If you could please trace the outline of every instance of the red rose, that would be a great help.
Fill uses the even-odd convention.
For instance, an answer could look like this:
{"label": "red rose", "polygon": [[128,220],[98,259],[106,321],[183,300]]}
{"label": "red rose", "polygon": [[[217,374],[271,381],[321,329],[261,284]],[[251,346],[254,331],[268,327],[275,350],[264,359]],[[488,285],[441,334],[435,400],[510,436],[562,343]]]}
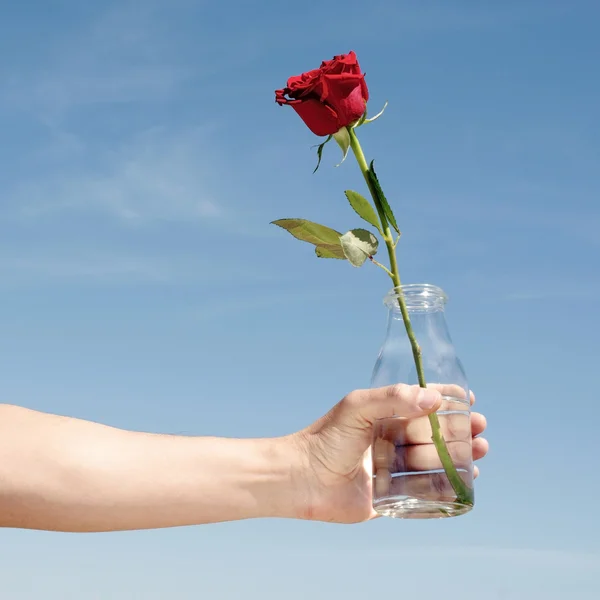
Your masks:
{"label": "red rose", "polygon": [[322,62],[320,68],[288,79],[287,87],[276,91],[276,101],[279,105],[288,104],[292,106],[312,132],[319,136],[334,134],[341,128],[349,125],[360,118],[364,113],[369,95],[367,86],[354,52],[344,55],[336,56],[331,60]]}

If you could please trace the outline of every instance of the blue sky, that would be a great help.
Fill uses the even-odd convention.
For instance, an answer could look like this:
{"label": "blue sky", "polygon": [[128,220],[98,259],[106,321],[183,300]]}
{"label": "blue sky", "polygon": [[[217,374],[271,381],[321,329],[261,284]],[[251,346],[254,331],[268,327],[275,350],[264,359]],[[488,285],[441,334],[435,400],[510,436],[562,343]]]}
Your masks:
{"label": "blue sky", "polygon": [[[57,0],[6,4],[0,20],[0,299],[1,401],[147,431],[248,437],[285,434],[313,422],[349,390],[366,386],[385,330],[387,278],[369,264],[358,270],[338,261],[318,261],[309,248],[268,223],[279,217],[305,217],[344,230],[357,225],[342,190],[362,189],[359,171],[350,160],[337,170],[338,154],[328,147],[321,170],[313,176],[315,139],[290,109],[275,106],[273,91],[289,77],[354,48],[367,75],[373,112],[389,100],[385,118],[360,131],[365,152],[372,158],[404,232],[399,257],[404,281],[436,283],[449,293],[448,323],[482,410],[488,417],[491,450],[476,486],[477,509],[460,519],[416,523],[384,519],[352,527],[268,520],[169,530],[81,536],[23,531],[0,532],[0,595],[6,599],[261,598],[343,597],[348,600],[394,593],[431,600],[445,592],[447,598],[579,600],[599,598],[600,524],[595,378],[600,330],[600,157],[598,4],[590,0],[505,2],[355,1],[264,2],[164,0],[83,3]],[[456,576],[460,591],[448,590],[449,577]]]}

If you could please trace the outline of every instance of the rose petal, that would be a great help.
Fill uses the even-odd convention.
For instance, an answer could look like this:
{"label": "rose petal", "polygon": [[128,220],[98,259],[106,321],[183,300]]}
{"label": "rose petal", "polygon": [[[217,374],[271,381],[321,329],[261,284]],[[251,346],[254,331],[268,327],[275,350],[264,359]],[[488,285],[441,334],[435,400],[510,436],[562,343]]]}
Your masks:
{"label": "rose petal", "polygon": [[359,119],[365,112],[365,104],[369,97],[368,88],[353,50],[347,54],[335,56],[330,60],[322,62],[321,67],[289,78],[286,88],[276,91],[276,102],[281,105],[288,104],[292,106],[310,129],[318,136],[330,135]]}
{"label": "rose petal", "polygon": [[346,126],[358,119],[364,114],[366,106],[361,83],[362,76],[346,74],[342,75],[325,75],[322,77],[323,87],[322,99],[337,113],[338,119],[341,126]]}
{"label": "rose petal", "polygon": [[306,100],[289,103],[313,133],[319,136],[323,136],[330,135],[337,132],[342,126],[335,111],[329,106],[320,102],[318,99],[311,98]]}

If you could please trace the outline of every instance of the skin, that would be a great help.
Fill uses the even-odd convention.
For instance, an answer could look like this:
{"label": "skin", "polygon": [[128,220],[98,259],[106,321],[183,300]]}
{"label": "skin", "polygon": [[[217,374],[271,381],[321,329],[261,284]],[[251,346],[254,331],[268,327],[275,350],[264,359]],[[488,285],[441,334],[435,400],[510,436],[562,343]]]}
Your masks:
{"label": "skin", "polygon": [[[427,434],[425,414],[438,409],[443,401],[439,389],[421,390],[416,386],[401,385],[351,392],[319,420],[296,434],[270,439],[236,439],[174,436],[126,431],[91,422],[33,411],[12,405],[0,405],[0,527],[80,532],[150,529],[264,517],[294,518],[343,523],[361,522],[376,517],[371,505],[370,447],[374,421],[392,415],[414,419],[407,430],[410,443],[419,443]],[[487,453],[488,443],[478,435],[487,427],[484,416],[472,412],[473,459],[480,459]],[[416,463],[436,460],[425,445],[414,457]],[[418,404],[424,400],[430,403],[423,409]]]}

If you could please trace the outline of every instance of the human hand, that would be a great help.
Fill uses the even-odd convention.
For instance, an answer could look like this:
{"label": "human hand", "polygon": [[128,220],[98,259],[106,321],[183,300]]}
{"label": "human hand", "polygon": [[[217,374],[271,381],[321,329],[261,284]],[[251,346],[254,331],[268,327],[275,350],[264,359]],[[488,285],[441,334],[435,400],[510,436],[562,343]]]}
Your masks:
{"label": "human hand", "polygon": [[[413,419],[406,429],[407,443],[423,444],[414,459],[420,463],[435,460],[435,448],[431,445],[425,445],[431,434],[428,419],[418,419],[439,409],[443,401],[442,394],[458,396],[447,388],[456,386],[430,385],[427,389],[403,384],[393,386],[351,392],[321,419],[293,436],[303,458],[300,476],[298,516],[305,519],[344,523],[354,523],[364,521],[378,516],[372,507],[372,486],[371,447],[374,423],[377,419],[395,416]],[[478,436],[486,429],[486,420],[482,414],[473,412],[471,416],[472,447],[473,459],[478,460],[485,456],[488,450],[488,441]],[[475,467],[473,476],[477,477],[479,470]],[[471,405],[476,400],[471,393]]]}

